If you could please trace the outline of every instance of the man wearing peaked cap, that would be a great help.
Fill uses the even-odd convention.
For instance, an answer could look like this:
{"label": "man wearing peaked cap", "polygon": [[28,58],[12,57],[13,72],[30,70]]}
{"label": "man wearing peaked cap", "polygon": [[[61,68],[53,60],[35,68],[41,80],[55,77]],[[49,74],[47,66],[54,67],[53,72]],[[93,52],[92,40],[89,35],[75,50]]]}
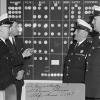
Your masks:
{"label": "man wearing peaked cap", "polygon": [[85,100],[100,100],[100,82],[99,77],[100,79],[100,7],[98,6],[93,6],[93,8],[94,11],[92,23],[94,27],[93,31],[94,29],[98,34],[97,33],[95,37],[93,37],[93,41],[89,48],[89,50],[87,55],[86,70],[85,85],[86,83],[86,95],[87,99]]}
{"label": "man wearing peaked cap", "polygon": [[89,24],[85,21],[81,19],[77,19],[77,27],[81,28],[82,29],[86,30],[90,32],[92,31],[92,28],[90,24]]}
{"label": "man wearing peaked cap", "polygon": [[8,96],[8,93],[6,95],[6,88],[8,91],[8,86],[10,90],[11,88],[14,94],[15,93],[14,97],[13,95],[13,100],[16,100],[16,89],[14,83],[12,72],[12,55],[11,51],[7,45],[6,44],[6,40],[9,36],[10,26],[11,23],[8,18],[7,13],[3,15],[0,17],[0,90],[5,90],[5,99],[11,98],[10,99],[11,100],[12,96],[11,92],[9,90],[10,95],[9,93],[9,97]]}
{"label": "man wearing peaked cap", "polygon": [[4,14],[0,17],[0,26],[3,25],[4,26],[5,25],[9,25],[13,23],[9,21],[8,14],[6,13]]}
{"label": "man wearing peaked cap", "polygon": [[73,42],[73,44],[71,44],[67,53],[67,56],[65,58],[63,72],[63,83],[84,83],[85,77],[85,69],[86,55],[88,51],[88,48],[90,44],[90,42],[88,42],[87,38],[89,31],[92,31],[92,27],[85,21],[81,19],[77,19],[77,23],[75,29],[74,36],[75,34],[74,40],[78,41],[77,42]]}
{"label": "man wearing peaked cap", "polygon": [[96,16],[100,16],[100,6],[98,6],[94,5],[93,8],[94,12],[93,13],[94,18]]}

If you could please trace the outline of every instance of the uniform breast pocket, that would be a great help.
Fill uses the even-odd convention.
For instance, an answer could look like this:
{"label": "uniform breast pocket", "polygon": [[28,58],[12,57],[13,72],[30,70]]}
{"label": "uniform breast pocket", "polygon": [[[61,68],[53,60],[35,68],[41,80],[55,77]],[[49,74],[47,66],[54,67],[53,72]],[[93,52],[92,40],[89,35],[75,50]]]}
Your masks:
{"label": "uniform breast pocket", "polygon": [[95,51],[95,52],[99,52],[100,54],[100,47],[97,47]]}
{"label": "uniform breast pocket", "polygon": [[91,63],[98,65],[100,65],[100,48],[96,48],[96,50],[92,53],[92,57],[89,59],[91,59]]}
{"label": "uniform breast pocket", "polygon": [[75,60],[76,58],[77,61],[76,62],[78,66],[79,67],[83,67],[85,64],[85,55],[83,54],[76,54]]}
{"label": "uniform breast pocket", "polygon": [[9,57],[6,55],[2,55],[2,59],[6,59],[5,60]]}
{"label": "uniform breast pocket", "polygon": [[1,59],[3,62],[1,63],[5,63],[8,67],[9,62],[11,62],[11,58],[13,57],[9,54],[4,55],[6,54],[2,55]]}

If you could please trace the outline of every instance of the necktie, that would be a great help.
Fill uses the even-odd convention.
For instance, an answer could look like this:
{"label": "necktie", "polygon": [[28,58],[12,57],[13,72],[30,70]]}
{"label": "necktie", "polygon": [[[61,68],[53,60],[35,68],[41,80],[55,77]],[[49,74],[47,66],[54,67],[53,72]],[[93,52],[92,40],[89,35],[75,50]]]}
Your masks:
{"label": "necktie", "polygon": [[78,47],[79,43],[77,42],[74,49],[76,49]]}
{"label": "necktie", "polygon": [[6,39],[5,43],[9,49],[11,51],[8,41],[10,40]]}
{"label": "necktie", "polygon": [[17,53],[17,52],[15,40],[16,39],[12,38],[13,45],[16,55]]}

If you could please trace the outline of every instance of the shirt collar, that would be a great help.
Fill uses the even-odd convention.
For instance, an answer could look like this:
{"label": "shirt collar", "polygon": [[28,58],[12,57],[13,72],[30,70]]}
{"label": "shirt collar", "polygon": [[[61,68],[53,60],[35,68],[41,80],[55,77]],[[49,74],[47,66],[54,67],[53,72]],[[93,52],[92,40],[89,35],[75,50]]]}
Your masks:
{"label": "shirt collar", "polygon": [[9,39],[13,45],[13,41],[12,38],[15,38],[10,36],[9,35]]}
{"label": "shirt collar", "polygon": [[0,37],[0,38],[6,45],[5,39],[4,39]]}
{"label": "shirt collar", "polygon": [[78,46],[83,43],[86,39],[83,40],[77,43],[80,44]]}

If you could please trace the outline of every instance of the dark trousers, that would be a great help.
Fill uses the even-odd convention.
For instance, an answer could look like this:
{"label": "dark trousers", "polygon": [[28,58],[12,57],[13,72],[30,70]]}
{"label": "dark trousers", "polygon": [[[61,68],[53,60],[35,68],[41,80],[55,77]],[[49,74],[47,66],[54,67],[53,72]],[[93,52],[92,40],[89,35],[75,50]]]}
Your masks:
{"label": "dark trousers", "polygon": [[21,100],[22,88],[23,84],[22,86],[21,81],[17,80],[15,80],[15,84],[17,93],[17,100]]}

